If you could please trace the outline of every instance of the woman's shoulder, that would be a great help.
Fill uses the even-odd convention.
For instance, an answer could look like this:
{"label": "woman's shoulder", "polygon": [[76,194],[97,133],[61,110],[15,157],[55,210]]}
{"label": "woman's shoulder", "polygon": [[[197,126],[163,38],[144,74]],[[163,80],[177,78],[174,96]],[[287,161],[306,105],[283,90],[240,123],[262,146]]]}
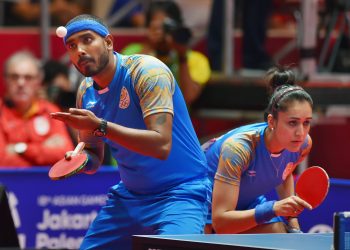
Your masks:
{"label": "woman's shoulder", "polygon": [[240,127],[233,129],[227,133],[228,136],[238,138],[254,139],[262,136],[267,126],[267,123],[263,122],[264,123],[255,123],[244,125]]}
{"label": "woman's shoulder", "polygon": [[222,143],[224,144],[236,147],[240,147],[254,151],[254,149],[258,146],[261,139],[261,135],[260,131],[256,130],[248,130],[246,131],[242,131],[235,133],[234,133],[227,137],[225,141]]}

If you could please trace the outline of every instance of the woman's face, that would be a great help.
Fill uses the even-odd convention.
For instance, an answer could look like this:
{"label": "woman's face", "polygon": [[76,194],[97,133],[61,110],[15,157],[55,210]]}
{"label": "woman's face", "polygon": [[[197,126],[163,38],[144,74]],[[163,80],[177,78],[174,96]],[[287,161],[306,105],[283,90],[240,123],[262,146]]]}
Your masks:
{"label": "woman's face", "polygon": [[158,11],[154,13],[153,14],[150,21],[148,29],[148,36],[151,43],[156,44],[160,43],[164,41],[164,36],[163,23],[166,17],[166,15],[165,13],[161,11]]}
{"label": "woman's face", "polygon": [[167,52],[170,50],[170,45],[169,43],[170,35],[165,32],[164,29],[164,22],[167,17],[166,13],[163,11],[159,10],[155,12],[154,12],[151,18],[148,28],[148,39],[151,46],[158,51],[162,51]]}
{"label": "woman's face", "polygon": [[273,125],[274,129],[276,146],[282,149],[280,150],[286,149],[292,152],[297,152],[300,148],[309,132],[312,118],[312,108],[307,101],[291,101],[288,105],[288,109],[284,112],[278,112],[278,119],[273,119]]}

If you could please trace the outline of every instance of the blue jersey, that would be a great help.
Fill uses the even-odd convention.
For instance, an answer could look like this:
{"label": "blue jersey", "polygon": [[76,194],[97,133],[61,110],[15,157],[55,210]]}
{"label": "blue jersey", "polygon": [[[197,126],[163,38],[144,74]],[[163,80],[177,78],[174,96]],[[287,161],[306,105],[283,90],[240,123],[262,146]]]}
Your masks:
{"label": "blue jersey", "polygon": [[206,151],[206,155],[210,171],[211,181],[215,176],[215,180],[222,181],[234,185],[239,185],[240,191],[236,209],[239,210],[246,209],[260,196],[268,193],[283,182],[293,171],[300,162],[305,151],[311,143],[311,139],[308,135],[299,152],[291,152],[286,149],[276,156],[267,151],[264,138],[267,123],[255,123],[257,124],[246,125],[230,131],[224,135],[216,139],[212,143]]}
{"label": "blue jersey", "polygon": [[154,57],[143,55],[136,55],[126,56],[115,53],[117,60],[116,72],[112,81],[107,88],[98,91],[94,86],[92,78],[86,78],[80,87],[81,97],[78,101],[78,107],[90,110],[99,117],[122,126],[142,130],[147,129],[143,118],[156,113],[165,112],[173,114],[172,139],[172,145],[169,157],[165,161],[139,154],[105,138],[104,141],[109,144],[113,156],[117,161],[122,181],[129,190],[141,194],[146,194],[159,192],[188,181],[207,176],[207,167],[205,157],[201,149],[190,119],[185,102],[177,84],[170,70],[160,61]]}

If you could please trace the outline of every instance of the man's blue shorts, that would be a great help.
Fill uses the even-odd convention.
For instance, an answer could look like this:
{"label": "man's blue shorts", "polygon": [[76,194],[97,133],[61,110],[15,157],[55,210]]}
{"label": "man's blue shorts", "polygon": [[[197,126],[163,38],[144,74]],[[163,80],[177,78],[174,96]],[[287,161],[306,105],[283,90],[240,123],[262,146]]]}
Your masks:
{"label": "man's blue shorts", "polygon": [[161,193],[149,195],[131,193],[125,187],[122,182],[111,188],[108,194],[108,199],[105,206],[103,206],[96,218],[90,227],[84,239],[80,249],[121,249],[126,250],[131,249],[131,235],[138,235],[183,234],[198,234],[203,233],[207,211],[209,204],[208,200],[209,194],[209,180],[206,178],[184,183]]}

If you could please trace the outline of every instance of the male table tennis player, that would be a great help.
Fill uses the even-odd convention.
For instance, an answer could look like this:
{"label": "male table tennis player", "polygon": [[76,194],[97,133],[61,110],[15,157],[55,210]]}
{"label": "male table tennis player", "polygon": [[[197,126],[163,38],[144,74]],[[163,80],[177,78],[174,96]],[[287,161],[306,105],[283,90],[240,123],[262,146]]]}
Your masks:
{"label": "male table tennis player", "polygon": [[108,143],[119,167],[121,182],[111,188],[108,194],[108,200],[89,229],[81,245],[81,249],[131,249],[131,234],[195,234],[202,233],[207,209],[208,182],[206,160],[194,131],[183,96],[170,70],[160,61],[154,57],[143,55],[124,56],[113,50],[113,38],[105,24],[98,18],[88,15],[80,15],[68,22],[66,26],[67,32],[63,39],[72,63],[86,77],[80,85],[77,96],[77,108],[72,108],[66,113],[61,112],[53,113],[51,117],[62,121],[79,131],[79,140],[86,143],[84,153],[88,154],[89,160],[83,171],[87,173],[94,173],[101,164],[103,156],[103,143]]}

